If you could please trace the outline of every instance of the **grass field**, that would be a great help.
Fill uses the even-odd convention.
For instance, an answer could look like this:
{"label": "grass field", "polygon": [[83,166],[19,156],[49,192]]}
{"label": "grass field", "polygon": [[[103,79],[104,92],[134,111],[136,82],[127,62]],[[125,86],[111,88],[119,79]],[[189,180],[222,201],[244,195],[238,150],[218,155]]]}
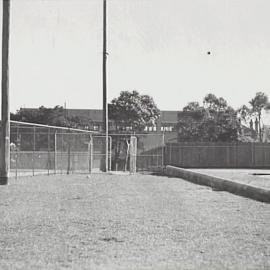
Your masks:
{"label": "grass field", "polygon": [[270,205],[240,197],[224,192],[214,192],[209,188],[195,185],[180,179],[146,175],[109,175],[95,174],[88,178],[84,175],[56,176],[41,176],[12,179],[8,186],[0,186],[0,269],[158,269],[270,269]]}

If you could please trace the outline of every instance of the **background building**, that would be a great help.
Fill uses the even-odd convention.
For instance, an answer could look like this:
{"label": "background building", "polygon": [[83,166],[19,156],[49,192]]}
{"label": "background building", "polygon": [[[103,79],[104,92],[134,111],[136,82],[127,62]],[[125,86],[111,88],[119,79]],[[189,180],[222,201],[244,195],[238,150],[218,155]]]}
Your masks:
{"label": "background building", "polygon": [[[177,123],[178,119],[177,117],[178,111],[160,111],[160,116],[156,121],[155,125],[150,125],[145,127],[144,131],[141,133],[148,134],[165,134],[165,142],[177,142]],[[100,109],[65,109],[64,113],[66,117],[76,117],[80,119],[84,124],[86,129],[96,131],[102,132],[103,123],[102,110]],[[115,132],[119,132],[115,127],[114,123],[111,119],[109,122],[109,132],[111,133]],[[121,132],[124,133],[137,132],[133,131],[131,127],[121,127]],[[21,108],[20,111],[29,112],[34,112],[38,110],[37,108]]]}

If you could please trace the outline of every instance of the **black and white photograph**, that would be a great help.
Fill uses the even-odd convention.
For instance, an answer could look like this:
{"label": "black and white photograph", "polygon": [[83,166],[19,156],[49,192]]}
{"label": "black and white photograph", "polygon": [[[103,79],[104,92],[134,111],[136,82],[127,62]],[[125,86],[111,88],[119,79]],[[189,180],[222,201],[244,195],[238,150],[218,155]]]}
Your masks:
{"label": "black and white photograph", "polygon": [[59,270],[63,269],[86,270],[270,270],[270,7],[270,0],[0,0],[1,84],[0,109],[0,270]]}

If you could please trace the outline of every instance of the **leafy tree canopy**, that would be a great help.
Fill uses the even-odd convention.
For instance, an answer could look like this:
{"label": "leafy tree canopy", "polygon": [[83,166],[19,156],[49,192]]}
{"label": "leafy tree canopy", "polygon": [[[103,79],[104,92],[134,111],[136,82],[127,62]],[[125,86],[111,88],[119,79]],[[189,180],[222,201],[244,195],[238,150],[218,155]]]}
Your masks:
{"label": "leafy tree canopy", "polygon": [[179,114],[179,119],[178,123],[179,131],[179,141],[210,141],[214,142],[221,141],[229,141],[227,142],[237,141],[240,127],[240,125],[236,117],[236,113],[232,107],[228,106],[227,102],[223,97],[218,98],[213,94],[209,94],[205,96],[203,102],[204,106],[200,106],[199,102],[190,102],[183,108],[183,112],[189,112],[189,115],[184,115]]}
{"label": "leafy tree canopy", "polygon": [[254,98],[249,101],[249,103],[251,106],[251,112],[256,114],[261,115],[262,111],[265,110],[267,111],[270,110],[270,104],[268,98],[268,97],[265,93],[261,92],[257,92]]}
{"label": "leafy tree canopy", "polygon": [[203,103],[205,107],[205,108],[209,109],[209,110],[214,112],[219,111],[226,111],[224,110],[228,109],[228,105],[226,100],[224,98],[220,97],[219,98],[217,97],[213,94],[209,93],[204,98]]}
{"label": "leafy tree canopy", "polygon": [[67,127],[74,128],[85,128],[88,124],[87,120],[77,117],[70,116],[66,116],[64,108],[60,106],[56,106],[53,108],[47,108],[43,106],[39,107],[41,108],[35,109],[22,109],[18,110],[15,114],[11,113],[11,120],[26,122],[48,125]]}
{"label": "leafy tree canopy", "polygon": [[139,131],[143,130],[146,125],[154,125],[156,121],[160,114],[160,112],[155,103],[152,97],[146,95],[142,95],[137,91],[122,91],[119,97],[112,100],[108,107],[109,109],[109,118],[113,120],[118,128],[130,126],[134,130],[139,130]]}
{"label": "leafy tree canopy", "polygon": [[203,107],[200,106],[199,102],[195,102],[197,101],[193,102],[189,102],[183,109],[184,112],[189,112],[203,110]]}
{"label": "leafy tree canopy", "polygon": [[270,103],[268,97],[265,93],[261,92],[256,92],[255,97],[250,100],[249,103],[250,106],[244,105],[239,108],[238,111],[242,120],[246,121],[252,119],[256,118],[258,122],[259,128],[258,132],[260,141],[262,141],[262,129],[261,125],[262,121],[262,113],[263,111],[267,112],[270,111]]}
{"label": "leafy tree canopy", "polygon": [[248,106],[244,105],[242,105],[238,110],[239,115],[240,119],[244,120],[245,122],[248,121],[251,115],[251,110]]}

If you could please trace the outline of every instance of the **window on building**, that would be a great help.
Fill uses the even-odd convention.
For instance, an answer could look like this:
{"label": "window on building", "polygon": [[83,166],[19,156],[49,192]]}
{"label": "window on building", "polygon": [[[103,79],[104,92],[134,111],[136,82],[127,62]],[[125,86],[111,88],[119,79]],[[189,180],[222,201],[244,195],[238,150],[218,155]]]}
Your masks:
{"label": "window on building", "polygon": [[162,126],[161,129],[161,131],[172,132],[173,130],[173,126]]}
{"label": "window on building", "polygon": [[158,129],[157,128],[156,126],[146,126],[144,129],[145,130],[143,131],[154,132]]}

